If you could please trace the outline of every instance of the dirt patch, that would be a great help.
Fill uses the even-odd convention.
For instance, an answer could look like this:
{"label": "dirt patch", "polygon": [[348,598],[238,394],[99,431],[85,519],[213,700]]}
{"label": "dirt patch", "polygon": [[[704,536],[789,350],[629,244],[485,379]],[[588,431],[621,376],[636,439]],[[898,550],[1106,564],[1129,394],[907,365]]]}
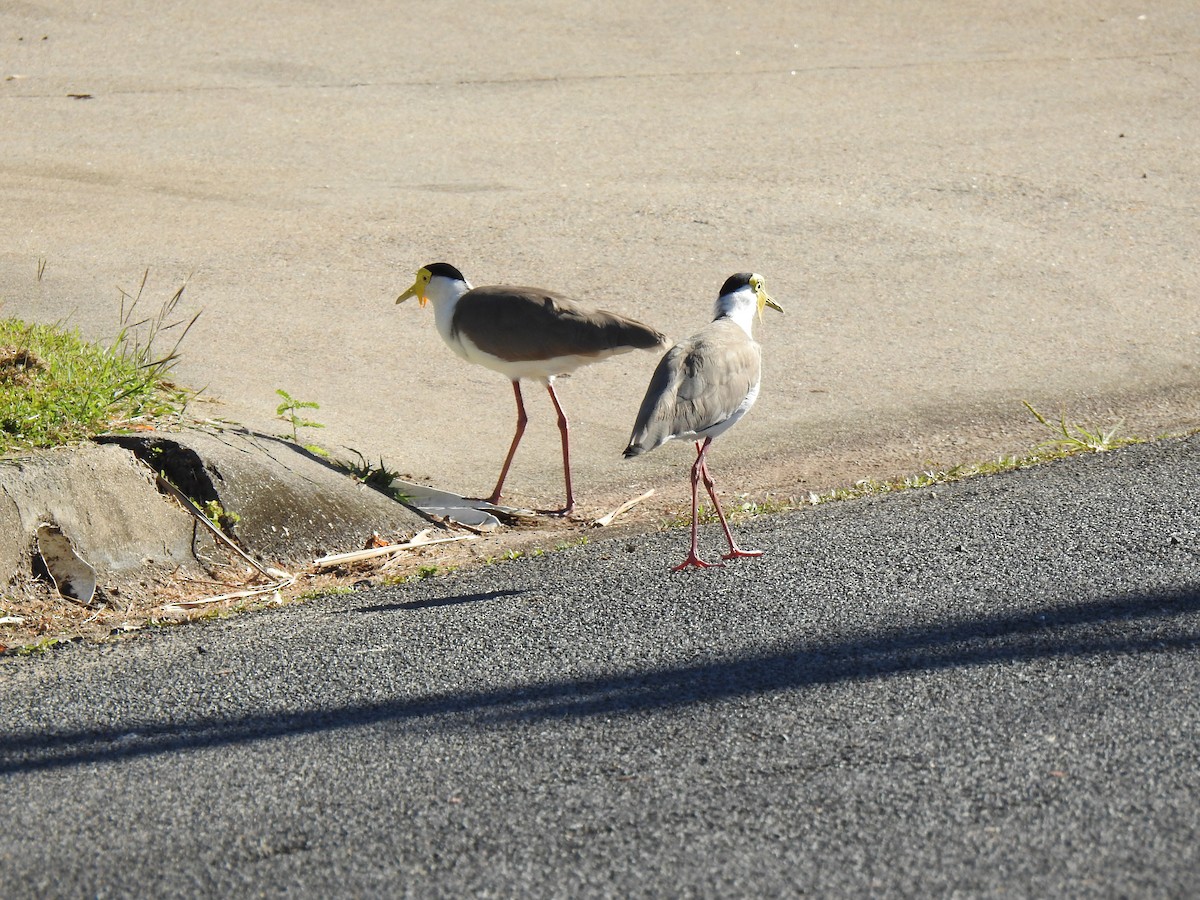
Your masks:
{"label": "dirt patch", "polygon": [[[284,442],[240,430],[185,430],[122,438],[121,443],[87,444],[0,460],[0,585],[0,647],[21,647],[32,643],[81,637],[94,638],[252,603],[285,599],[283,591],[303,581],[289,577],[321,554],[355,549],[380,535],[399,541],[429,524],[419,514]],[[81,602],[59,596],[38,539],[48,528],[85,568],[95,589]],[[189,491],[172,485],[171,475]]]}
{"label": "dirt patch", "polygon": [[0,347],[0,385],[5,385],[17,387],[26,387],[32,384],[38,372],[45,371],[46,365],[37,355],[28,349]]}
{"label": "dirt patch", "polygon": [[[395,555],[324,570],[311,566],[287,573],[294,577],[282,587],[272,588],[272,580],[251,568],[233,550],[210,550],[204,554],[205,568],[200,573],[154,567],[106,579],[93,604],[87,606],[58,596],[49,580],[32,565],[29,573],[10,582],[0,602],[0,652],[13,652],[63,641],[109,639],[141,630],[300,602],[327,593],[365,588],[425,578],[462,568],[497,563],[529,553],[549,552],[602,537],[609,538],[639,530],[639,526],[597,530],[584,522],[549,519],[486,536],[470,535],[470,540],[401,551]],[[434,535],[465,534],[453,529],[436,529]],[[364,543],[380,547],[378,540],[370,536]]]}

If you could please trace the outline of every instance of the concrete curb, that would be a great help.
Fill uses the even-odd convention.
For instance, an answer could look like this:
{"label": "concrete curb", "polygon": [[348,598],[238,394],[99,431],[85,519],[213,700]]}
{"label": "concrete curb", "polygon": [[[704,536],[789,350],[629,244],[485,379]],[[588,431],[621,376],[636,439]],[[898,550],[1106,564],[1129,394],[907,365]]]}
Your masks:
{"label": "concrete curb", "polygon": [[34,571],[36,529],[45,522],[57,526],[82,558],[96,568],[101,583],[160,568],[195,571],[214,542],[189,513],[155,487],[160,473],[202,508],[211,502],[225,516],[226,530],[246,553],[270,565],[296,567],[327,553],[359,549],[377,532],[386,539],[409,534],[428,523],[418,512],[358,482],[302,448],[281,439],[240,429],[205,429],[106,437],[94,444],[40,452],[0,462],[0,576],[5,584]]}

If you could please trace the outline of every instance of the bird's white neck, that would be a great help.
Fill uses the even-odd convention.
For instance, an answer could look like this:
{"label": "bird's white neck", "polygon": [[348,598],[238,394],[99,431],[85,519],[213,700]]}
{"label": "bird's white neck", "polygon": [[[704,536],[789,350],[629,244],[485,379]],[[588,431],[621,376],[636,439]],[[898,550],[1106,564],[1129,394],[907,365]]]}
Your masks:
{"label": "bird's white neck", "polygon": [[465,281],[442,276],[436,276],[430,280],[425,290],[425,295],[434,306],[436,310],[444,305],[453,306],[461,296],[471,289],[471,285]]}
{"label": "bird's white neck", "polygon": [[753,289],[747,286],[719,297],[715,304],[714,319],[719,319],[723,317],[731,319],[743,329],[748,336],[752,336],[752,325],[758,309],[757,297]]}
{"label": "bird's white neck", "polygon": [[425,290],[425,295],[434,308],[436,326],[440,334],[447,343],[454,347],[456,342],[452,340],[452,321],[455,308],[460,298],[472,288],[468,281],[439,276],[431,279]]}

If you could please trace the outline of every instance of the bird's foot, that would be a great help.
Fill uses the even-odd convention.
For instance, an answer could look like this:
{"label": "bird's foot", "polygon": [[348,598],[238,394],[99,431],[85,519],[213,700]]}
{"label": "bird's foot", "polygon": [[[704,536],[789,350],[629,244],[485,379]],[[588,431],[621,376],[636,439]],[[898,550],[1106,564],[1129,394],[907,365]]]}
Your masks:
{"label": "bird's foot", "polygon": [[723,565],[720,563],[708,563],[701,559],[694,550],[689,552],[688,557],[680,564],[672,568],[672,572],[677,572],[692,566],[699,568],[718,567]]}
{"label": "bird's foot", "polygon": [[722,554],[722,559],[729,560],[741,557],[756,557],[764,555],[764,551],[758,550],[746,550],[733,546],[728,554]]}

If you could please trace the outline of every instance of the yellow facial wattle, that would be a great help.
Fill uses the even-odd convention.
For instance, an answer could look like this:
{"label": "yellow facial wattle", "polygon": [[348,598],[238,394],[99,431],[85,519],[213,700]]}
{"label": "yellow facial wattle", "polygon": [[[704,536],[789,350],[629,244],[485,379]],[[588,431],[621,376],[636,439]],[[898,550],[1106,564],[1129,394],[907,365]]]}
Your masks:
{"label": "yellow facial wattle", "polygon": [[398,297],[395,302],[398,304],[403,302],[411,297],[416,297],[421,307],[423,307],[429,302],[425,292],[432,277],[430,273],[427,269],[422,268],[418,272],[414,284]]}

